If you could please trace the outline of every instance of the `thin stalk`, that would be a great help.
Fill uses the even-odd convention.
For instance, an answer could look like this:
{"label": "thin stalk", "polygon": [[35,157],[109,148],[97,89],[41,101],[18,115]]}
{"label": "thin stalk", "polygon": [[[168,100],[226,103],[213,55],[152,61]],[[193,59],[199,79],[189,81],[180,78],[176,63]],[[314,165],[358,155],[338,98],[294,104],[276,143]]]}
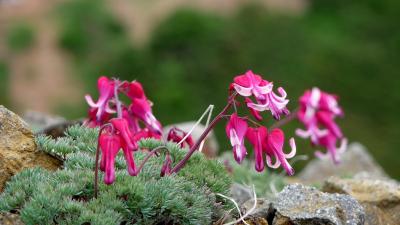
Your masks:
{"label": "thin stalk", "polygon": [[135,176],[139,174],[142,169],[147,161],[149,160],[152,155],[153,155],[159,150],[164,148],[168,150],[166,147],[167,146],[160,146],[153,149],[153,150],[149,152],[143,160],[138,168],[139,169],[135,172]]}
{"label": "thin stalk", "polygon": [[208,134],[214,127],[223,117],[225,113],[231,106],[234,102],[234,98],[235,98],[237,94],[235,91],[230,97],[227,104],[223,109],[214,119],[209,125],[196,142],[190,149],[189,151],[179,163],[175,165],[175,166],[171,171],[171,173],[175,173],[179,172],[179,170],[183,168],[186,163],[192,155],[198,148],[202,142],[206,137]]}
{"label": "thin stalk", "polygon": [[[99,140],[98,142],[96,151],[95,166],[95,170],[94,187],[94,197],[97,198],[98,196],[98,168],[99,152]],[[100,136],[100,132],[101,132],[100,130],[99,134]]]}
{"label": "thin stalk", "polygon": [[279,128],[285,125],[293,120],[297,118],[297,114],[299,110],[298,108],[297,108],[286,117],[283,119],[278,121],[272,125],[269,129],[272,129],[270,130],[277,128]]}
{"label": "thin stalk", "polygon": [[110,124],[104,124],[99,130],[97,146],[96,150],[95,163],[95,171],[94,188],[94,197],[97,198],[98,194],[98,164],[99,158],[100,140],[100,136],[102,132],[105,128],[110,127],[111,129],[111,133],[115,132],[114,131],[114,129],[112,125]]}
{"label": "thin stalk", "polygon": [[107,124],[104,124],[99,130],[97,146],[96,150],[95,163],[95,170],[94,187],[94,197],[97,198],[98,196],[98,167],[100,144],[100,136],[105,127],[107,127]]}
{"label": "thin stalk", "polygon": [[120,84],[119,80],[115,79],[114,95],[116,103],[117,111],[117,116],[118,118],[122,118],[122,111],[121,102],[119,101],[118,92],[119,87],[121,83]]}

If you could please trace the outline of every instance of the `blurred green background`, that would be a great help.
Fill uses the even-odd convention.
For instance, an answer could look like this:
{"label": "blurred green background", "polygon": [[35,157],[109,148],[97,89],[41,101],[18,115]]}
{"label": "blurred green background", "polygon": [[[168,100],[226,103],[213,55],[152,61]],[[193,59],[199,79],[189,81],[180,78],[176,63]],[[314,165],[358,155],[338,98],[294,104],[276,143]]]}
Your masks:
{"label": "blurred green background", "polygon": [[[70,76],[74,76],[85,91],[96,96],[96,79],[102,74],[129,80],[136,79],[143,83],[148,96],[154,103],[154,114],[164,124],[168,124],[197,119],[209,104],[214,104],[217,110],[224,106],[228,92],[228,87],[233,77],[250,69],[286,89],[290,100],[289,109],[296,109],[297,99],[304,90],[316,86],[340,96],[340,102],[347,116],[339,122],[350,141],[358,141],[365,145],[389,174],[398,179],[400,175],[398,160],[400,140],[400,74],[400,2],[395,0],[309,0],[306,10],[300,14],[277,12],[255,4],[245,4],[236,12],[228,16],[193,8],[180,8],[159,23],[144,44],[135,43],[129,36],[131,31],[102,0],[73,0],[59,3],[49,15],[57,25],[56,33],[57,45],[69,59]],[[23,20],[7,29],[6,37],[7,53],[22,54],[34,45],[37,31]],[[11,76],[7,54],[0,54],[0,102],[11,108],[15,107],[10,97],[7,82]],[[68,118],[75,118],[85,116],[87,108],[83,100],[76,104],[64,104],[61,98],[52,111]],[[217,135],[222,149],[228,149],[228,142],[224,136],[223,125],[219,125]],[[311,155],[313,151],[307,142],[298,138],[299,152]],[[295,124],[285,127],[287,137],[293,136],[293,131],[299,124]]]}

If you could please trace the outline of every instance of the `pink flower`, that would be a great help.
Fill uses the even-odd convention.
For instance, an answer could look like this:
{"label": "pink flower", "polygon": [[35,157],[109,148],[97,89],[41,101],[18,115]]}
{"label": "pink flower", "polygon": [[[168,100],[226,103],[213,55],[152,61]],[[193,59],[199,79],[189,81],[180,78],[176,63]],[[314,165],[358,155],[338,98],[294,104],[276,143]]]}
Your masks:
{"label": "pink flower", "polygon": [[237,76],[234,79],[233,87],[236,91],[238,93],[242,96],[247,97],[254,95],[257,101],[262,101],[266,100],[264,95],[272,91],[272,83],[262,79],[259,75],[255,74],[250,70],[245,73],[245,74]]}
{"label": "pink flower", "polygon": [[255,167],[256,171],[261,172],[264,170],[263,146],[263,143],[268,140],[267,139],[268,134],[267,133],[267,128],[263,126],[262,126],[258,128],[253,128],[249,127],[247,130],[246,137],[252,145],[254,149],[255,163]]}
{"label": "pink flower", "polygon": [[110,119],[112,114],[105,112],[104,112],[98,120],[96,117],[96,113],[97,115],[98,108],[89,108],[88,115],[88,120],[87,118],[84,122],[85,126],[87,126],[91,128],[97,127],[102,125],[107,121]]}
{"label": "pink flower", "polygon": [[110,122],[114,128],[117,135],[121,136],[122,146],[125,148],[130,151],[138,150],[137,149],[138,147],[134,139],[133,140],[134,135],[131,132],[129,128],[128,122],[125,119],[121,118],[114,118],[110,120]]}
{"label": "pink flower", "polygon": [[152,131],[147,128],[145,128],[139,131],[140,132],[135,133],[134,138],[137,142],[138,141],[144,138],[152,138],[160,140],[162,139],[162,135],[158,133],[156,133]]}
{"label": "pink flower", "polygon": [[[187,134],[187,133],[180,129],[176,127],[174,127],[168,132],[167,141],[171,141],[176,143],[180,143]],[[185,141],[180,144],[181,149],[182,148],[185,146],[185,142],[187,144],[190,149],[194,144],[194,142],[191,135],[189,135],[185,140]]]}
{"label": "pink flower", "polygon": [[342,132],[338,125],[335,123],[334,118],[335,120],[335,116],[333,113],[325,111],[320,111],[316,113],[316,116],[317,120],[319,123],[320,124],[328,129],[330,133],[332,133],[335,137],[340,138],[344,137],[343,136]]}
{"label": "pink flower", "polygon": [[146,99],[147,99],[144,93],[144,90],[141,84],[137,81],[133,81],[131,82],[125,82],[123,83],[121,88],[122,90],[131,100],[135,98]]}
{"label": "pink flower", "polygon": [[97,121],[101,121],[102,116],[106,113],[114,113],[115,111],[109,108],[108,101],[113,97],[114,93],[114,82],[109,80],[107,77],[103,76],[98,79],[98,84],[99,98],[97,102],[95,103],[90,95],[85,95],[85,98],[90,107],[97,109],[96,116]]}
{"label": "pink flower", "polygon": [[263,111],[267,110],[271,111],[272,116],[277,120],[278,120],[280,119],[280,115],[288,115],[289,111],[286,107],[287,103],[288,104],[289,100],[286,99],[287,95],[285,91],[282,87],[279,87],[278,90],[280,96],[276,94],[271,90],[268,94],[265,95],[265,100],[263,101],[257,101],[257,103],[249,102],[247,104],[248,107],[253,109],[254,110],[259,111]]}
{"label": "pink flower", "polygon": [[130,129],[133,134],[134,134],[140,131],[141,129],[138,118],[134,117],[129,111],[128,108],[124,107],[123,106],[122,113],[122,118],[124,118],[128,123]]}
{"label": "pink flower", "polygon": [[[259,121],[262,121],[263,118],[262,117],[260,113],[258,113],[260,112],[250,107],[248,107],[249,110],[253,117]],[[245,100],[246,104],[251,103],[252,103],[252,100],[249,98],[245,98]]]}
{"label": "pink flower", "polygon": [[[294,139],[292,137],[289,141],[289,143],[291,147],[291,151],[288,155],[283,152],[284,138],[284,134],[282,130],[280,129],[274,129],[268,134],[268,138],[267,142],[264,142],[264,150],[265,148],[267,154],[266,158],[267,162],[267,165],[272,168],[278,168],[281,164],[289,176],[294,174],[294,170],[287,161],[287,159],[292,158],[296,153],[296,147]],[[276,160],[275,164],[272,164],[272,160],[273,156]]]}
{"label": "pink flower", "polygon": [[239,163],[241,163],[241,162],[247,154],[247,151],[244,144],[244,138],[246,134],[248,126],[246,121],[238,117],[236,113],[232,114],[228,123],[226,127],[226,133],[233,147],[233,152],[235,160]]}
{"label": "pink flower", "polygon": [[[324,92],[317,88],[313,88],[311,91],[307,90],[300,98],[300,109],[297,115],[299,119],[305,126],[306,130],[297,129],[296,134],[303,138],[310,138],[312,144],[324,147],[327,149],[332,159],[335,163],[339,163],[339,154],[345,150],[347,141],[343,136],[341,129],[334,121],[337,116],[343,116],[343,111],[338,105],[337,101],[338,97],[334,95]],[[340,148],[335,147],[338,139],[342,139]],[[321,152],[317,151],[315,155],[320,156],[324,155]]]}
{"label": "pink flower", "polygon": [[344,138],[341,139],[341,143],[339,147],[336,147],[338,139],[336,136],[330,133],[327,133],[327,134],[320,137],[319,138],[316,144],[320,146],[324,147],[329,151],[325,154],[319,151],[316,151],[315,154],[318,158],[322,158],[329,154],[335,164],[339,164],[340,162],[340,155],[345,152],[345,151],[347,147],[347,140],[348,139]]}
{"label": "pink flower", "polygon": [[162,134],[162,127],[160,123],[154,116],[152,112],[150,103],[147,99],[143,99],[135,98],[133,100],[132,98],[132,103],[129,107],[129,109],[132,113],[135,116],[143,121],[149,129],[156,133],[161,134]]}
{"label": "pink flower", "polygon": [[[343,111],[338,105],[336,96],[321,91],[317,88],[313,88],[311,91],[307,90],[300,98],[300,109],[298,113],[298,117],[306,126],[313,125],[313,123],[319,122],[316,114],[319,112],[323,112],[330,113],[323,116],[327,119],[328,114],[332,118],[343,115]],[[334,133],[340,133],[339,131]]]}
{"label": "pink flower", "polygon": [[119,136],[115,135],[112,135],[108,133],[104,133],[100,135],[99,140],[99,145],[102,153],[102,157],[100,163],[100,170],[105,171],[104,182],[104,183],[109,185],[113,183],[115,179],[115,170],[114,166],[115,162],[115,157],[117,156],[118,152],[121,147],[121,142]]}
{"label": "pink flower", "polygon": [[240,75],[234,78],[233,84],[231,85],[239,95],[246,97],[254,96],[256,101],[255,104],[249,97],[245,100],[248,107],[250,108],[251,112],[256,119],[260,120],[261,116],[255,111],[260,111],[258,112],[269,110],[275,119],[279,120],[281,115],[287,115],[290,113],[286,107],[289,101],[286,99],[287,95],[285,91],[282,87],[279,87],[278,90],[279,95],[273,92],[273,83],[262,79],[261,76],[255,74],[250,70],[243,75]]}

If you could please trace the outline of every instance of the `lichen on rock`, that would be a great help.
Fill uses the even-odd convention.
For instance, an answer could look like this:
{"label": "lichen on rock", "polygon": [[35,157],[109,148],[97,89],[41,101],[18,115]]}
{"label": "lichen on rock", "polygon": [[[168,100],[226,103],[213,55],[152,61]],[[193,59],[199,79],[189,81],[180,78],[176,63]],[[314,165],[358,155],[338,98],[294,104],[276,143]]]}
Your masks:
{"label": "lichen on rock", "polygon": [[361,178],[351,179],[344,179],[333,177],[324,182],[323,191],[331,193],[341,193],[350,195],[356,199],[363,207],[366,213],[366,221],[365,225],[395,225],[399,224],[400,218],[400,186],[398,182],[393,180],[381,180]]}

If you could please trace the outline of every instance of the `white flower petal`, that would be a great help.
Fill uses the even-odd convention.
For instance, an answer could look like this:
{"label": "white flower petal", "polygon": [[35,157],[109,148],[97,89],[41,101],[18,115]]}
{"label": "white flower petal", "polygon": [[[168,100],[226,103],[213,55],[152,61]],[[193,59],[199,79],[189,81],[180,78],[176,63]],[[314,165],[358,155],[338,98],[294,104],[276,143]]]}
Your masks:
{"label": "white flower petal", "polygon": [[296,146],[294,138],[290,138],[289,143],[291,148],[291,152],[287,154],[283,154],[285,155],[285,158],[291,158],[295,156],[296,152]]}
{"label": "white flower petal", "polygon": [[252,89],[250,86],[249,88],[245,87],[239,85],[234,83],[233,85],[235,90],[242,96],[247,97],[252,95]]}
{"label": "white flower petal", "polygon": [[100,105],[100,103],[95,103],[92,98],[88,93],[86,96],[85,94],[85,99],[89,106],[95,108],[99,107]]}

